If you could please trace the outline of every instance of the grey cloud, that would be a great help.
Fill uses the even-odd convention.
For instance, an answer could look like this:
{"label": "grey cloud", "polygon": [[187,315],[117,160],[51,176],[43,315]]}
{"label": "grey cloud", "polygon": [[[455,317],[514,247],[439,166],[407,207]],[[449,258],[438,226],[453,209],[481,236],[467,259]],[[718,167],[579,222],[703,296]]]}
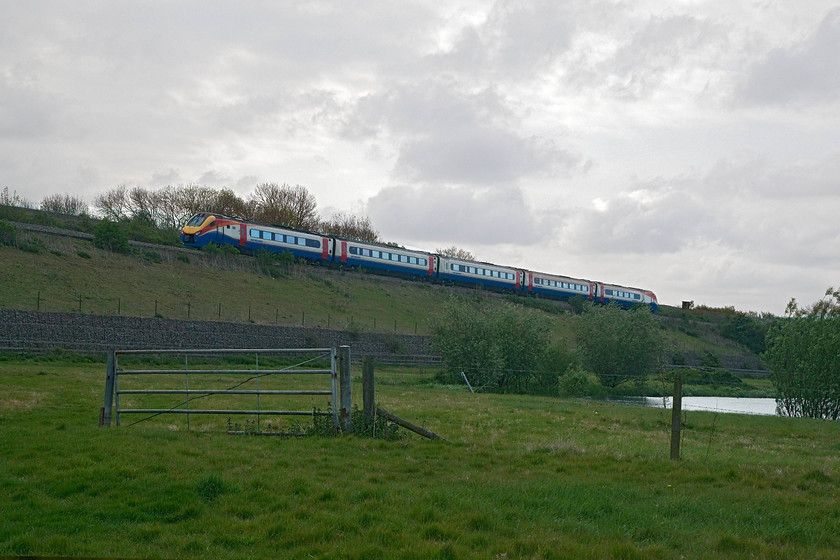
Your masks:
{"label": "grey cloud", "polygon": [[492,89],[476,92],[461,92],[454,84],[430,82],[392,89],[386,94],[369,96],[361,100],[355,112],[345,126],[345,134],[349,137],[374,137],[391,134],[400,148],[394,172],[401,178],[426,182],[433,181],[464,184],[499,185],[517,181],[525,177],[550,173],[577,165],[577,157],[547,139],[522,135],[516,131],[519,123],[500,95]]}
{"label": "grey cloud", "polygon": [[636,185],[632,190],[602,201],[595,207],[581,210],[570,217],[570,222],[565,225],[559,237],[564,238],[569,248],[577,252],[597,254],[658,254],[678,252],[699,238],[708,237],[717,237],[717,219],[707,204],[694,194],[696,186],[691,179],[678,178],[666,180],[661,179],[645,184]]}
{"label": "grey cloud", "polygon": [[521,191],[514,188],[502,190],[482,190],[427,185],[419,188],[405,187],[392,187],[384,189],[368,200],[367,211],[372,221],[386,238],[414,239],[419,243],[440,244],[453,244],[467,247],[472,244],[516,243],[527,245],[535,242],[536,221],[525,206]]}
{"label": "grey cloud", "polygon": [[840,8],[836,8],[828,12],[812,35],[805,40],[788,48],[779,48],[772,51],[762,60],[755,64],[736,93],[737,100],[745,104],[772,105],[800,101],[836,102],[840,97],[840,15]]}
{"label": "grey cloud", "polygon": [[438,136],[407,141],[403,146],[396,165],[397,174],[410,180],[451,182],[460,184],[501,185],[517,181],[525,176],[548,171],[558,162],[568,162],[574,159],[550,145],[533,138],[522,138],[507,130],[475,128],[463,130],[441,131]]}

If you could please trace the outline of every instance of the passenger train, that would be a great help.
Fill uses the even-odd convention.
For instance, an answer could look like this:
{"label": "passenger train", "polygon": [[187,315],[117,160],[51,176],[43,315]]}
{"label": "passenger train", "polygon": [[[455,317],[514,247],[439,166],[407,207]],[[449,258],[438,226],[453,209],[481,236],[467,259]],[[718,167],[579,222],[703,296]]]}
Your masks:
{"label": "passenger train", "polygon": [[263,250],[289,253],[312,262],[367,269],[395,276],[423,278],[463,285],[481,286],[497,290],[564,300],[578,295],[582,299],[604,304],[613,302],[628,308],[636,304],[647,304],[655,313],[658,308],[657,298],[652,291],[486,263],[455,258],[438,254],[386,245],[343,238],[289,228],[243,221],[238,219],[210,213],[200,213],[191,217],[182,229],[181,240],[185,246],[199,248],[208,244],[231,245],[246,253],[254,253]]}

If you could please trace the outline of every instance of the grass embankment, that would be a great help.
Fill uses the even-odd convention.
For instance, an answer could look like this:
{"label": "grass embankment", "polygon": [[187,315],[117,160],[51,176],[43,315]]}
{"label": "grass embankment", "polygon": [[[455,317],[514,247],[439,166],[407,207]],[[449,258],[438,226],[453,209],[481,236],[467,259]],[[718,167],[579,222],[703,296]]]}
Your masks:
{"label": "grass embankment", "polygon": [[[163,250],[139,250],[128,256],[98,249],[90,241],[26,233],[27,245],[38,248],[34,253],[10,246],[0,246],[0,308],[148,317],[156,315],[165,318],[318,327],[361,332],[428,334],[430,316],[443,311],[453,293],[480,300],[489,306],[509,301],[550,314],[554,338],[574,346],[574,318],[560,302],[523,297],[505,296],[472,289],[459,289],[418,281],[407,281],[353,271],[340,271],[298,264],[276,279],[260,272],[256,258],[228,255],[183,254]],[[743,347],[716,334],[714,324],[698,321],[691,313],[664,309],[661,315],[667,351],[674,354],[743,355],[743,367],[755,368],[759,358]]]}
{"label": "grass embankment", "polygon": [[687,413],[681,462],[668,461],[670,412],[581,400],[470,393],[463,388],[434,385],[431,373],[396,371],[378,373],[377,395],[380,406],[446,437],[446,441],[428,441],[412,435],[394,442],[354,438],[281,438],[226,435],[224,418],[207,419],[207,431],[187,431],[171,417],[118,428],[96,428],[104,388],[105,364],[38,360],[0,362],[0,554],[145,558],[675,558],[835,558],[840,546],[838,496],[840,423],[707,413]]}

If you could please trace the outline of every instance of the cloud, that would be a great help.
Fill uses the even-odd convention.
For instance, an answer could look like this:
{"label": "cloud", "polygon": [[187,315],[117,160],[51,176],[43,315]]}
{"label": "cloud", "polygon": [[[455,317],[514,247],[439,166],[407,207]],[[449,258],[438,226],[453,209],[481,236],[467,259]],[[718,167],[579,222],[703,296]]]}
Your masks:
{"label": "cloud", "polygon": [[580,209],[571,215],[558,234],[567,249],[578,254],[612,255],[625,254],[645,255],[676,253],[700,238],[714,237],[716,216],[696,193],[694,180],[679,178],[657,179],[610,197],[593,200],[591,207]]}
{"label": "cloud", "polygon": [[766,57],[754,64],[736,93],[736,97],[744,104],[775,105],[804,101],[835,102],[840,96],[840,15],[840,8],[834,8],[826,14],[819,25],[808,38],[787,48],[777,48],[768,53]]}
{"label": "cloud", "polygon": [[385,188],[367,201],[367,213],[387,240],[409,239],[424,247],[434,244],[463,246],[516,243],[526,245],[539,242],[534,233],[538,230],[536,221],[526,206],[521,191],[515,188],[497,189],[482,189],[429,185],[416,188],[406,186]]}
{"label": "cloud", "polygon": [[348,138],[378,139],[387,137],[398,149],[394,171],[397,178],[404,180],[485,186],[514,183],[528,176],[550,174],[577,165],[577,158],[548,139],[524,135],[517,130],[521,124],[503,97],[493,89],[470,92],[461,91],[455,84],[431,81],[396,87],[384,93],[367,96],[360,101],[344,127],[344,133]]}

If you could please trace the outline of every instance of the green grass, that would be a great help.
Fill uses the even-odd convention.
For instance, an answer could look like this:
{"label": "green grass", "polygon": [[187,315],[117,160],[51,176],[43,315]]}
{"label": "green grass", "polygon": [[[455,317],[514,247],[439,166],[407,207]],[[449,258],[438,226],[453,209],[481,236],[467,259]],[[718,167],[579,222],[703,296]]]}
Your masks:
{"label": "green grass", "polygon": [[[839,547],[840,423],[695,412],[686,417],[681,462],[668,461],[670,412],[582,400],[470,393],[462,387],[435,384],[433,372],[399,370],[377,371],[378,405],[443,436],[447,441],[429,441],[413,435],[391,442],[358,438],[281,438],[226,435],[224,418],[208,419],[202,429],[185,430],[178,420],[160,418],[130,427],[96,427],[103,396],[105,364],[64,359],[7,359],[0,362],[0,555],[72,556],[142,558],[710,558],[835,558]],[[357,382],[353,401],[362,401]]]}

